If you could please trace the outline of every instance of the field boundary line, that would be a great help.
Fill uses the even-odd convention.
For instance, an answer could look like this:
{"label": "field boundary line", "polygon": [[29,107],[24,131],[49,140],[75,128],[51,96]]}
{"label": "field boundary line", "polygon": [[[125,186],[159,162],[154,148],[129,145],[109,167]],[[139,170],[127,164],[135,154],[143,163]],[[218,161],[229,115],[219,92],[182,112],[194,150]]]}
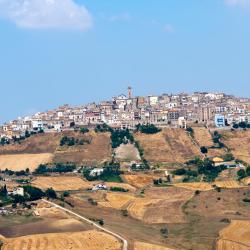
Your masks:
{"label": "field boundary line", "polygon": [[45,202],[49,204],[54,206],[55,207],[60,209],[73,215],[90,224],[102,231],[103,231],[117,238],[123,242],[123,250],[128,250],[128,244],[127,240],[118,234],[113,232],[112,231],[101,226],[85,217],[74,212],[55,203],[47,200],[45,199],[41,199]]}

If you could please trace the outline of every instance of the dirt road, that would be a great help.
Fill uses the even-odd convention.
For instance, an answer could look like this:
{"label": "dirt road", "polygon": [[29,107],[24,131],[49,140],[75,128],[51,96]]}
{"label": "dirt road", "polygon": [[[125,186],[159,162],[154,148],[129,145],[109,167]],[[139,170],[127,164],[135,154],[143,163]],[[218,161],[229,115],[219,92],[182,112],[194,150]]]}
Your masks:
{"label": "dirt road", "polygon": [[68,213],[75,216],[84,221],[92,225],[100,230],[101,230],[117,238],[123,242],[123,250],[128,250],[128,243],[126,239],[125,239],[121,236],[105,228],[83,216],[80,215],[70,210],[60,206],[53,202],[43,199],[41,199],[45,202],[56,207],[57,208],[67,212]]}

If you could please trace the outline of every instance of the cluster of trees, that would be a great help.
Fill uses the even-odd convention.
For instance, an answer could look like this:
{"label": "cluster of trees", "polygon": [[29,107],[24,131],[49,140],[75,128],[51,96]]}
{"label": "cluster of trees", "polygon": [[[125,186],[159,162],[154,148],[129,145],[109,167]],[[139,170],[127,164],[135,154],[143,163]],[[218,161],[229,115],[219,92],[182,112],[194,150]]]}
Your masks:
{"label": "cluster of trees", "polygon": [[187,127],[186,130],[190,135],[193,139],[194,136],[194,131],[192,127]]}
{"label": "cluster of trees", "polygon": [[132,143],[134,142],[134,138],[133,136],[128,129],[121,129],[113,130],[112,128],[111,133],[111,140],[112,148],[116,148],[120,146],[122,144]]}
{"label": "cluster of trees", "polygon": [[122,182],[122,180],[120,176],[121,173],[120,168],[120,164],[118,163],[112,163],[112,162],[105,166],[103,172],[99,175],[94,176],[90,175],[91,171],[91,168],[85,167],[83,171],[83,176],[89,181],[101,180],[103,181],[110,182],[108,181],[117,182]]}
{"label": "cluster of trees", "polygon": [[3,174],[11,176],[11,175],[22,176],[27,176],[31,173],[30,172],[29,168],[26,168],[26,170],[14,171],[10,170],[6,168],[6,169],[1,171],[0,169],[0,173],[4,173]]}
{"label": "cluster of trees", "polygon": [[60,146],[64,146],[65,145],[70,147],[75,145],[79,145],[90,144],[90,141],[85,139],[77,139],[79,138],[75,139],[74,137],[69,137],[65,136],[61,138],[60,142]]}
{"label": "cluster of trees", "polygon": [[111,186],[110,191],[117,192],[127,192],[130,190],[126,189],[125,189],[121,187],[112,187]]}
{"label": "cluster of trees", "polygon": [[221,165],[223,166],[219,166],[215,167],[210,159],[206,158],[205,158],[203,162],[201,159],[197,165],[198,169],[198,174],[206,176],[204,177],[204,181],[211,182],[215,180],[218,177],[219,173],[226,169],[228,167]]}
{"label": "cluster of trees", "polygon": [[247,170],[243,169],[238,170],[237,174],[239,179],[242,179],[246,177],[250,176],[250,166],[249,166],[245,169]]}
{"label": "cluster of trees", "polygon": [[155,134],[161,131],[162,130],[158,128],[153,124],[148,124],[144,125],[140,124],[137,124],[136,127],[136,131],[139,132],[147,134]]}
{"label": "cluster of trees", "polygon": [[236,129],[240,128],[244,129],[248,128],[249,130],[250,126],[250,123],[244,122],[238,122],[240,123],[235,123],[233,124],[233,128]]}
{"label": "cluster of trees", "polygon": [[220,135],[218,131],[214,131],[213,136],[212,134],[213,142],[217,144],[218,144],[220,148],[226,147],[225,146],[220,140],[222,137],[221,133]]}
{"label": "cluster of trees", "polygon": [[55,163],[54,165],[40,164],[36,170],[35,168],[34,174],[39,174],[52,173],[56,172],[57,173],[62,173],[71,172],[75,170],[76,168],[76,164],[74,163]]}
{"label": "cluster of trees", "polygon": [[106,124],[104,123],[105,124],[100,124],[96,126],[95,131],[97,133],[102,132],[100,133],[107,132],[112,132],[113,129]]}

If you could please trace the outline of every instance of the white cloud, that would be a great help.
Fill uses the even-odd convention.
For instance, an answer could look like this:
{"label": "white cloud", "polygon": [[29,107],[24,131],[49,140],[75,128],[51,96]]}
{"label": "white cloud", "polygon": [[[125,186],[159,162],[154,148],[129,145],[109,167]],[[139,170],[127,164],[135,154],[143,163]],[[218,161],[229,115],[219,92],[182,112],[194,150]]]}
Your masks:
{"label": "white cloud", "polygon": [[230,6],[246,7],[250,7],[250,0],[225,0],[225,3]]}
{"label": "white cloud", "polygon": [[67,29],[86,30],[92,26],[92,19],[91,15],[86,8],[82,5],[78,5],[72,0],[0,0],[0,16],[13,22],[19,27],[25,28],[36,29]]}
{"label": "white cloud", "polygon": [[170,24],[166,24],[164,27],[164,31],[168,33],[172,33],[174,30],[173,26]]}

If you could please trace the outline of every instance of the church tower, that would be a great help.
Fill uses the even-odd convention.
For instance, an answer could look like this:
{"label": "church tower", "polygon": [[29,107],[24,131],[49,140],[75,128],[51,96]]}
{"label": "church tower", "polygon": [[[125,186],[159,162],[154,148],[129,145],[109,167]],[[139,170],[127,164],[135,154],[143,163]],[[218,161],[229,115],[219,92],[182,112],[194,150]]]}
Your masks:
{"label": "church tower", "polygon": [[129,86],[128,89],[128,98],[131,99],[132,97],[132,87]]}

